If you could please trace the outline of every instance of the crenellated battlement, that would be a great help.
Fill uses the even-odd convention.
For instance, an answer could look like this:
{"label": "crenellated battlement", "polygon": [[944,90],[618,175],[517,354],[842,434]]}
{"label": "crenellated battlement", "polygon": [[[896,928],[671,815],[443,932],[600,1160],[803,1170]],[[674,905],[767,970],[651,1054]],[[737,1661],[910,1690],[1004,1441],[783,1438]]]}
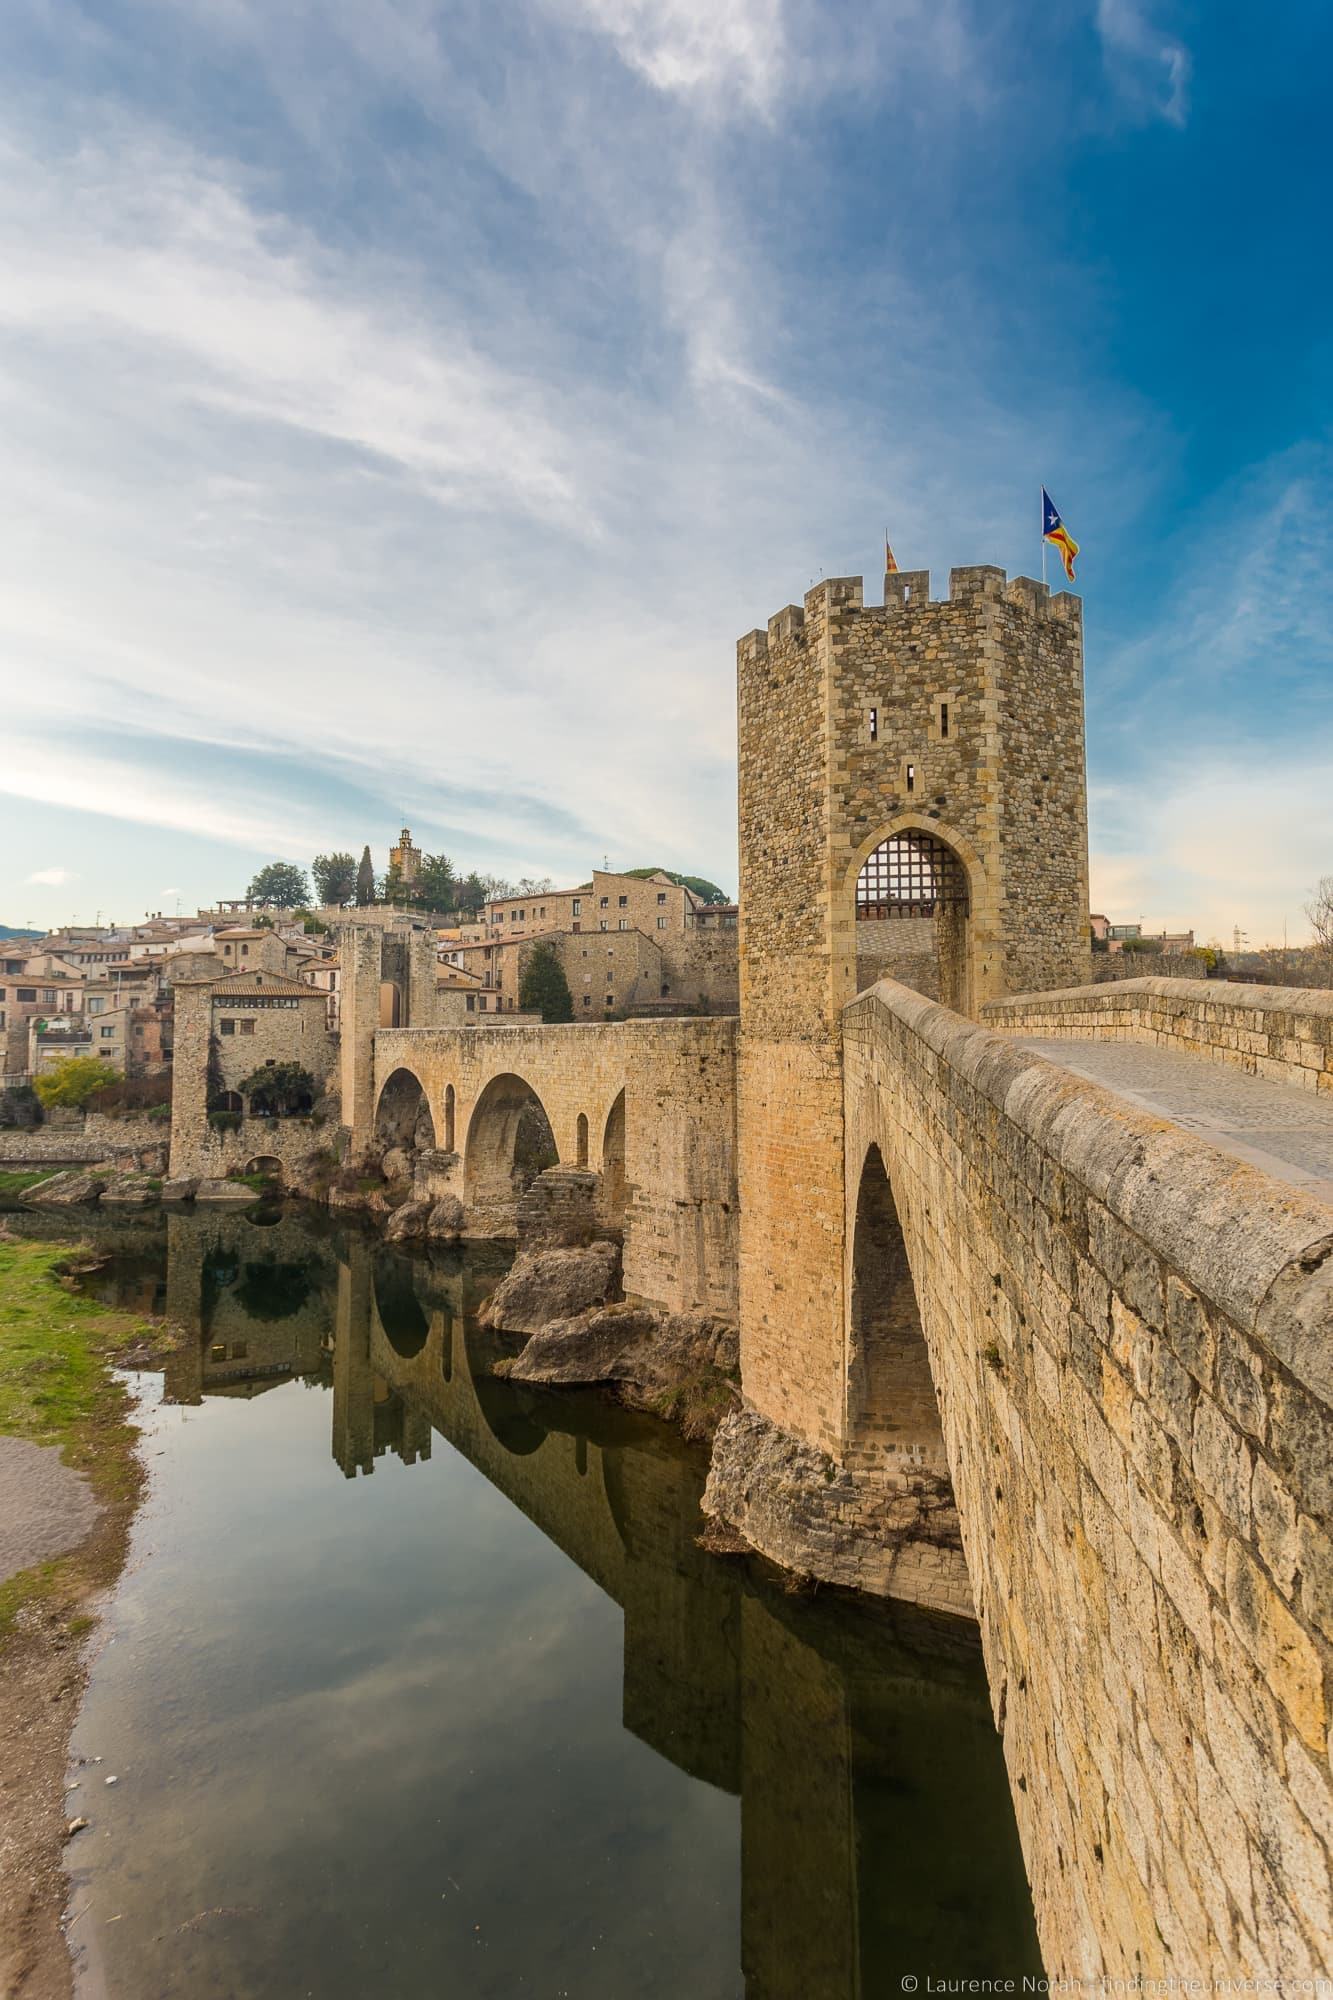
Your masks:
{"label": "crenellated battlement", "polygon": [[879,622],[905,611],[920,613],[988,600],[1024,609],[1032,619],[1052,618],[1075,624],[1081,623],[1082,599],[1070,591],[1052,592],[1048,585],[1022,574],[1010,579],[999,565],[972,565],[951,568],[948,597],[932,598],[930,571],[898,571],[885,574],[882,604],[865,604],[863,577],[825,578],[805,593],[803,605],[789,604],[769,619],[767,626],[745,634],[738,642],[738,656],[742,662],[762,656],[772,646],[784,645],[817,626],[841,624],[849,617]]}

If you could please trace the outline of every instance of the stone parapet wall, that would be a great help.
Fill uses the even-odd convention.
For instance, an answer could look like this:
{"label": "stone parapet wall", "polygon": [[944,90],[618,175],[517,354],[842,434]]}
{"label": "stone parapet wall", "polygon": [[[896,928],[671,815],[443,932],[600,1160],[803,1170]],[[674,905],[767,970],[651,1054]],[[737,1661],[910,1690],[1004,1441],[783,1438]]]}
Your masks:
{"label": "stone parapet wall", "polygon": [[1333,1363],[1333,1211],[895,984],[882,983],[845,1011],[847,1171],[854,1186],[871,1143],[880,1146],[901,1219],[931,1360],[975,1600],[1048,1971],[1067,1978],[1313,1974],[1333,1960],[1329,1690],[1333,1656],[1333,1475],[1329,1450]]}
{"label": "stone parapet wall", "polygon": [[982,1010],[987,1025],[1009,1034],[1122,1040],[1151,1043],[1207,1058],[1312,1091],[1333,1092],[1333,992],[1211,981],[1204,986],[1172,978],[1146,977],[1113,986],[1096,985],[995,1000]]}
{"label": "stone parapet wall", "polygon": [[1185,952],[1168,954],[1092,953],[1092,977],[1095,984],[1114,983],[1145,978],[1144,963],[1169,966],[1169,971],[1159,976],[1177,980],[1206,981],[1209,977],[1208,963],[1204,957]]}

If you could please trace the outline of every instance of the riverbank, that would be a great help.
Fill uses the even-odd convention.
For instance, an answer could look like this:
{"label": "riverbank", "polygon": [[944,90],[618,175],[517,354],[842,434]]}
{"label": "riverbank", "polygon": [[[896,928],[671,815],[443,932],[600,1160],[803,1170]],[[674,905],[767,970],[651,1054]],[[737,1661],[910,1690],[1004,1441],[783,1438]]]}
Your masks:
{"label": "riverbank", "polygon": [[164,1329],[127,1312],[110,1310],[65,1288],[80,1256],[69,1245],[0,1239],[0,1475],[4,1528],[0,1596],[0,1993],[30,2000],[60,2000],[72,1990],[70,1961],[61,1922],[67,1890],[62,1857],[68,1817],[79,1816],[79,1791],[64,1797],[68,1744],[85,1682],[87,1638],[96,1625],[95,1598],[121,1573],[128,1531],[144,1480],[126,1385],[116,1369],[158,1363],[171,1343]]}

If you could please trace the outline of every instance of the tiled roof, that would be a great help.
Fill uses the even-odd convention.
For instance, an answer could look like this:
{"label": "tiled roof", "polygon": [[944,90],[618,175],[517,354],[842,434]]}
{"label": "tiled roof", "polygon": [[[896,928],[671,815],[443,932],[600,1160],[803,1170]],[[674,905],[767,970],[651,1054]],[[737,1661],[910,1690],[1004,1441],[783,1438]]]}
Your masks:
{"label": "tiled roof", "polygon": [[261,971],[246,971],[227,976],[211,983],[214,996],[226,997],[234,994],[257,993],[324,999],[323,991],[307,983],[278,974]]}

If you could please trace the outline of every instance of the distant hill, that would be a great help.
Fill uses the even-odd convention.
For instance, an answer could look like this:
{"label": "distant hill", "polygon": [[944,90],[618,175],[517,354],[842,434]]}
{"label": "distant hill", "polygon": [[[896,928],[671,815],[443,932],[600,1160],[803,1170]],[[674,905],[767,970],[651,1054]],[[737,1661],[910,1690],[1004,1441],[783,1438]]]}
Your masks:
{"label": "distant hill", "polygon": [[46,934],[40,931],[13,927],[0,923],[0,940],[35,940]]}
{"label": "distant hill", "polygon": [[687,887],[706,904],[728,904],[731,899],[724,890],[714,883],[704,878],[683,874],[666,868],[654,867],[637,867],[620,872],[643,880],[654,874],[663,874],[676,884]]}

